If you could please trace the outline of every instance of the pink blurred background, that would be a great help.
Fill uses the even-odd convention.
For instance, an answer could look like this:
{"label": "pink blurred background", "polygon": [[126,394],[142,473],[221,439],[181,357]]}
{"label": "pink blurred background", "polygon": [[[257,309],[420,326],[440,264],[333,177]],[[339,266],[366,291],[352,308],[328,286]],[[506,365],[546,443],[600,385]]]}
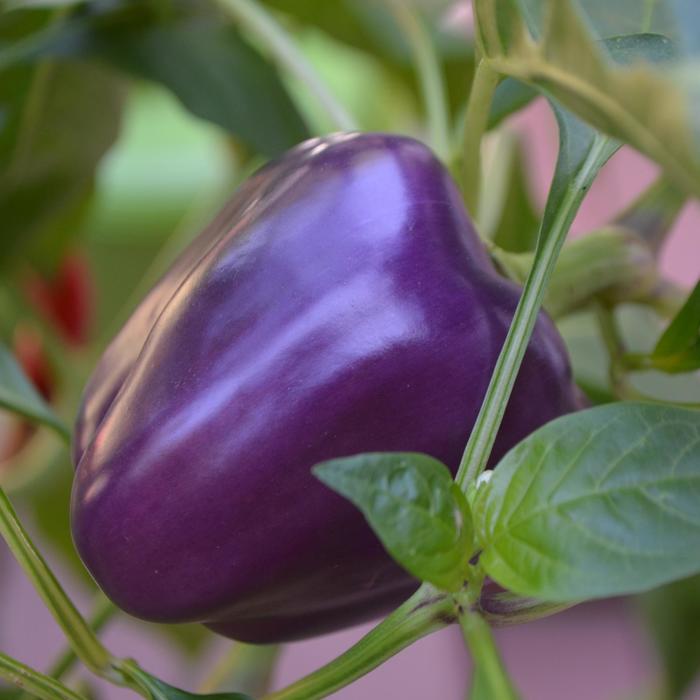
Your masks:
{"label": "pink blurred background", "polygon": [[[496,633],[508,665],[526,700],[581,700],[641,697],[640,692],[657,674],[655,655],[634,608],[624,600],[587,604],[546,620]],[[446,630],[421,641],[367,677],[333,696],[341,700],[360,700],[401,697],[405,700],[456,700],[464,698],[471,665],[457,630]],[[62,635],[7,553],[0,548],[0,584],[2,612],[0,619],[0,650],[42,669],[63,647]],[[194,690],[217,656],[225,650],[228,642],[212,637],[209,666],[195,668],[173,651],[146,625],[134,623],[122,617],[103,636],[113,652],[138,658],[146,668],[170,682]],[[608,164],[591,190],[573,228],[573,236],[604,224],[654,178],[657,169],[638,154],[626,148]],[[543,204],[556,153],[557,130],[545,103],[537,102],[511,123],[523,135],[533,176],[533,195]],[[306,642],[286,646],[275,676],[275,686],[282,686],[328,661],[359,638],[370,627],[366,626]],[[680,284],[691,285],[700,277],[699,206],[691,203],[685,210],[662,256],[665,272]],[[66,571],[59,570],[59,575],[84,610],[88,609],[85,593]],[[96,683],[108,698],[118,699],[132,696],[129,692]],[[700,685],[687,697],[700,700]]]}

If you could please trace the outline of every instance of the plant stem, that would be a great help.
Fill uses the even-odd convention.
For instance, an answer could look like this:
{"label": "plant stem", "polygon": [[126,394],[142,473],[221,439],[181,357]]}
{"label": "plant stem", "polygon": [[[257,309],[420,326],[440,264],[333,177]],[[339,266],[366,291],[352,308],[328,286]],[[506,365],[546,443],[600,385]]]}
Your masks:
{"label": "plant stem", "polygon": [[304,84],[312,93],[331,119],[338,130],[351,131],[358,129],[354,120],[343,106],[336,100],[311,64],[301,52],[287,33],[270,13],[254,0],[217,0],[223,9],[252,34],[258,38],[270,51],[277,63]]}
{"label": "plant stem", "polygon": [[493,70],[488,60],[479,56],[477,63],[464,120],[461,152],[463,161],[462,172],[462,187],[465,204],[472,217],[478,220],[482,170],[481,153],[482,138],[486,131],[493,95],[499,81],[499,74]]}
{"label": "plant stem", "polygon": [[449,121],[446,92],[440,62],[432,38],[419,14],[404,0],[387,0],[388,5],[405,36],[411,48],[422,90],[426,111],[432,147],[443,160],[449,157]]}
{"label": "plant stem", "polygon": [[[96,633],[102,630],[105,626],[112,618],[116,612],[116,608],[107,598],[100,594],[98,600],[95,610],[89,621],[90,628]],[[73,649],[67,649],[56,661],[52,666],[49,672],[50,676],[58,680],[65,676],[73,667],[78,659],[77,655]]]}
{"label": "plant stem", "polygon": [[[552,216],[548,230],[541,230],[538,245],[538,254],[531,269],[487,390],[486,395],[463,455],[455,481],[464,489],[483,471],[496,438],[508,401],[537,319],[538,312],[543,300],[547,284],[556,265],[557,259],[577,210],[600,166],[600,158],[605,152],[608,142],[607,137],[597,136],[580,169],[573,181],[569,184]],[[545,217],[543,225],[548,225]]]}
{"label": "plant stem", "polygon": [[417,592],[349,650],[320,669],[284,689],[265,696],[262,700],[316,700],[324,698],[367,673],[418,639],[449,624],[454,621],[454,602],[449,598],[436,592],[432,587],[424,584]]}
{"label": "plant stem", "polygon": [[0,486],[0,535],[4,538],[13,554],[31,581],[64,632],[76,654],[91,671],[104,677],[110,677],[111,663],[110,655],[95,635],[87,623],[72,603],[24,529],[3,489]]}
{"label": "plant stem", "polygon": [[62,684],[58,681],[35,670],[0,652],[0,677],[30,695],[45,700],[85,700],[82,696]]}
{"label": "plant stem", "polygon": [[465,608],[458,617],[465,641],[472,655],[474,666],[482,676],[482,680],[489,689],[488,697],[492,700],[517,700],[518,696],[503,665],[490,627],[480,614]]}

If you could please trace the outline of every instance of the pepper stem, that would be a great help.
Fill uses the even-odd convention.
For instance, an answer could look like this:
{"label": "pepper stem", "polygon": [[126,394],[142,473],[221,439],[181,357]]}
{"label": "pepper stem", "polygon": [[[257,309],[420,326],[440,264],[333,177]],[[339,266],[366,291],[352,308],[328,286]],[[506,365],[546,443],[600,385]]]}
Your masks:
{"label": "pepper stem", "polygon": [[533,330],[546,288],[574,217],[601,165],[608,157],[609,139],[598,134],[576,177],[569,185],[558,203],[545,236],[541,238],[542,243],[528,276],[505,341],[487,389],[486,395],[463,455],[456,478],[457,483],[463,490],[483,471],[494,443]]}
{"label": "pepper stem", "polygon": [[424,584],[417,592],[356,644],[343,654],[315,672],[281,690],[265,696],[262,700],[319,700],[344,687],[380,665],[385,661],[420,638],[454,622],[454,603],[449,597],[439,593],[431,586]]}
{"label": "pepper stem", "polygon": [[465,641],[472,655],[474,663],[474,673],[479,673],[484,685],[489,691],[487,696],[493,700],[517,700],[518,695],[511,682],[501,659],[492,634],[491,628],[480,614],[466,607],[460,610],[459,621]]}

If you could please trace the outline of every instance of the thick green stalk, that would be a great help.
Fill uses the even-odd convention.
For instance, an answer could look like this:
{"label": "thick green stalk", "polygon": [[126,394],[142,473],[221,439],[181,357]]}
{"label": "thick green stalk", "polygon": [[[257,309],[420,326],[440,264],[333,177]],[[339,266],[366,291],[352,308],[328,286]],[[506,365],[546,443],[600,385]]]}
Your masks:
{"label": "thick green stalk", "polygon": [[339,131],[352,131],[357,129],[355,122],[345,108],[334,97],[311,64],[301,52],[287,33],[271,14],[254,0],[218,0],[221,7],[241,25],[264,44],[279,65],[305,85],[314,96],[330,117]]}
{"label": "thick green stalk", "polygon": [[[113,603],[100,594],[99,599],[94,612],[89,621],[90,628],[96,633],[102,630],[115,614],[117,610]],[[77,655],[73,649],[67,649],[55,662],[52,666],[48,675],[58,680],[64,677],[74,666],[78,659]]]}
{"label": "thick green stalk", "polygon": [[489,625],[479,614],[467,609],[460,611],[459,620],[465,641],[471,653],[474,663],[474,667],[481,675],[481,681],[489,690],[488,697],[492,700],[517,700],[518,696],[503,665]]}
{"label": "thick green stalk", "polygon": [[574,180],[569,184],[552,216],[548,230],[541,232],[539,253],[528,276],[524,289],[488,387],[486,395],[463,455],[456,479],[461,488],[465,489],[485,467],[499,428],[513,387],[530,339],[545,292],[570,226],[581,203],[600,166],[600,161],[608,146],[608,138],[600,136],[596,140]]}
{"label": "thick green stalk", "polygon": [[449,155],[449,121],[446,92],[440,63],[431,37],[423,21],[416,11],[404,0],[386,0],[398,24],[402,30],[411,48],[422,91],[428,122],[431,144],[435,152],[443,159],[447,159]]}
{"label": "thick green stalk", "polygon": [[325,666],[284,689],[265,696],[262,700],[319,700],[344,687],[380,665],[389,658],[422,637],[446,626],[455,620],[454,602],[450,598],[440,594],[430,586],[424,584],[413,596],[346,652]]}
{"label": "thick green stalk", "polygon": [[0,652],[0,677],[6,681],[34,697],[44,700],[86,700],[81,696],[58,681],[35,670]]}
{"label": "thick green stalk", "polygon": [[13,554],[62,629],[76,654],[91,671],[104,677],[111,677],[111,656],[97,638],[90,627],[71,601],[38,551],[20,522],[4,490],[0,487],[0,535],[4,538]]}

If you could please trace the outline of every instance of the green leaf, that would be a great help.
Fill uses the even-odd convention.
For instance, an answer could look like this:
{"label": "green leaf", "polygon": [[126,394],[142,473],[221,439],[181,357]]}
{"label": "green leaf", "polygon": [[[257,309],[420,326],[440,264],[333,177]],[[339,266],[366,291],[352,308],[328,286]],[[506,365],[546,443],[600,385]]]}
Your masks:
{"label": "green leaf", "polygon": [[43,41],[35,41],[23,58],[28,61],[43,56],[77,56],[101,59],[134,76],[159,83],[169,89],[190,112],[222,127],[262,154],[275,156],[308,137],[309,133],[274,67],[255,49],[219,14],[213,4],[203,0],[191,3],[178,0],[163,18],[147,4],[127,3],[114,7],[109,4],[66,21],[55,31],[45,36]]}
{"label": "green leaf", "polygon": [[630,229],[642,239],[654,253],[658,254],[688,198],[664,176],[660,176],[657,180],[623,211],[615,218],[614,225]]}
{"label": "green leaf", "polygon": [[313,468],[313,472],[322,482],[354,503],[363,513],[391,556],[411,574],[442,589],[453,591],[461,589],[466,578],[470,558],[474,551],[472,522],[469,507],[463,494],[455,484],[447,467],[429,456],[413,453],[371,453],[325,462]]}
{"label": "green leaf", "polygon": [[[331,3],[326,0],[264,0],[264,4],[288,16],[301,25],[318,29],[339,41],[380,59],[384,68],[411,85],[414,93],[419,92],[412,64],[411,47],[397,28],[396,23],[385,3],[374,0],[336,0]],[[453,114],[462,106],[466,98],[474,68],[473,46],[460,35],[451,34],[443,29],[445,5],[440,3],[413,3],[423,16],[430,31],[436,51],[440,58],[447,86],[449,107]]]}
{"label": "green leaf", "polygon": [[146,694],[153,700],[193,700],[197,699],[204,700],[253,700],[248,696],[241,693],[231,693],[199,694],[188,692],[170,685],[143,670],[134,661],[125,661],[120,664],[120,669],[142,693]]}
{"label": "green leaf", "polygon": [[[576,381],[595,403],[607,403],[615,400],[611,390],[608,369],[609,358],[606,346],[601,339],[599,325],[594,314],[587,312],[581,312],[559,320],[556,324],[566,343],[568,352],[571,358]],[[694,374],[672,375],[656,371],[634,372],[629,378],[633,388],[654,399],[667,402],[686,403],[695,402],[700,394],[700,380]],[[653,342],[661,333],[661,325],[657,315],[647,307],[636,305],[624,305],[616,310],[616,316],[626,345],[632,352],[647,355],[653,350]]]}
{"label": "green leaf", "polygon": [[70,434],[66,427],[44,401],[24,374],[11,352],[4,344],[0,342],[0,407],[23,416],[32,421],[43,424],[53,429],[64,439],[68,439]]}
{"label": "green leaf", "polygon": [[[675,39],[678,34],[677,14],[672,5],[675,1],[678,7],[689,4],[687,0],[634,0],[573,0],[571,4],[580,14],[595,37],[603,39],[627,34],[644,33],[658,33]],[[547,13],[548,0],[517,0],[521,8],[531,30],[535,35],[539,35]]]}
{"label": "green leaf", "polygon": [[118,135],[124,91],[122,81],[105,68],[84,62],[43,63],[32,66],[20,65],[0,72],[0,218],[3,223],[3,244],[0,248],[0,265],[6,264],[13,255],[46,244],[45,240],[65,236],[76,230],[76,226],[69,226],[82,211],[91,190],[97,166]]}
{"label": "green leaf", "polygon": [[504,587],[519,594],[553,602],[564,602],[640,592],[700,572],[700,428],[700,412],[651,404],[619,402],[561,418],[541,428],[506,455],[474,503],[474,517],[482,552],[480,561],[487,574]]}
{"label": "green leaf", "polygon": [[[565,107],[610,136],[630,144],[662,165],[678,186],[691,193],[700,194],[700,135],[697,128],[697,110],[700,105],[700,83],[692,62],[686,57],[682,60],[669,60],[676,52],[676,47],[670,48],[669,37],[652,31],[663,24],[636,27],[636,38],[608,42],[610,48],[623,43],[625,51],[634,53],[635,60],[629,65],[616,65],[582,16],[574,0],[542,0],[530,3],[519,11],[511,2],[497,3],[493,0],[475,0],[476,17],[490,32],[483,31],[485,51],[494,68],[504,74],[539,87],[558,99]],[[496,28],[500,15],[507,16],[508,35]],[[522,22],[523,16],[539,39],[534,41]],[[618,58],[624,62],[623,50]]]}
{"label": "green leaf", "polygon": [[487,177],[489,186],[481,189],[480,216],[480,230],[499,247],[510,252],[527,252],[535,249],[540,219],[540,214],[536,210],[530,191],[523,147],[518,136],[514,132],[504,131],[495,149]]}
{"label": "green leaf", "polygon": [[511,78],[507,78],[499,84],[494,93],[488,120],[488,129],[492,129],[499,125],[505,118],[518,111],[530,103],[539,93],[535,88],[527,84]]}
{"label": "green leaf", "polygon": [[236,30],[209,19],[192,19],[181,23],[136,27],[100,32],[98,53],[130,73],[159,83],[170,89],[193,114],[217,124],[238,137],[255,150],[267,156],[275,156],[307,138],[309,133],[275,70]]}
{"label": "green leaf", "polygon": [[700,658],[700,627],[697,622],[700,618],[700,577],[693,577],[673,584],[646,595],[642,600],[642,606],[650,626],[657,647],[663,660],[665,681],[669,700],[679,700],[699,673],[698,662]]}
{"label": "green leaf", "polygon": [[652,354],[651,358],[655,367],[670,373],[690,372],[700,368],[700,280],[689,296],[686,302],[660,338]]}

